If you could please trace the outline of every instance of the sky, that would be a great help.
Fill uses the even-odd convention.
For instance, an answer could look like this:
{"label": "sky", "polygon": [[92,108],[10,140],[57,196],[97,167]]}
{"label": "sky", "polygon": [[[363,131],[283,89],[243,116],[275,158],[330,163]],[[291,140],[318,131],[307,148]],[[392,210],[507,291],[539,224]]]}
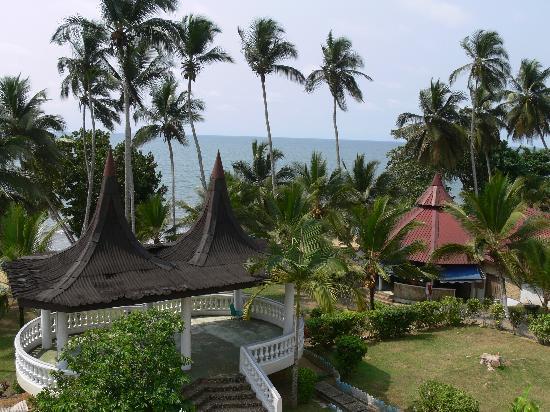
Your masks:
{"label": "sky", "polygon": [[[203,69],[194,87],[195,95],[206,102],[205,122],[197,125],[198,134],[206,135],[266,136],[260,81],[249,69],[241,53],[237,27],[246,27],[255,17],[272,17],[285,28],[288,40],[296,44],[300,58],[289,63],[307,75],[321,64],[321,46],[331,28],[336,36],[343,35],[351,40],[354,48],[365,60],[364,71],[373,78],[373,82],[359,81],[366,101],[360,103],[349,101],[347,113],[338,112],[339,133],[342,139],[392,140],[390,133],[400,112],[417,112],[419,90],[428,86],[431,78],[447,80],[450,72],[467,61],[459,41],[479,28],[497,30],[504,39],[515,74],[522,58],[536,58],[545,66],[550,65],[547,44],[550,33],[547,17],[550,12],[550,2],[543,0],[516,1],[508,0],[461,1],[439,0],[344,0],[336,1],[314,0],[279,0],[270,2],[254,0],[182,0],[177,11],[166,16],[176,20],[189,13],[205,15],[218,24],[223,31],[215,40],[235,59],[235,64],[219,63]],[[59,97],[60,79],[56,66],[58,57],[70,55],[70,50],[50,43],[51,35],[65,17],[78,14],[90,18],[100,18],[99,0],[0,0],[4,17],[0,26],[0,76],[20,74],[31,79],[33,90],[46,89],[50,100],[45,107],[48,112],[61,115],[66,121],[68,131],[80,128],[81,119],[76,102],[71,98],[63,100]],[[273,74],[266,80],[272,135],[282,137],[333,138],[332,101],[326,86],[311,94],[304,92],[303,87]],[[462,80],[454,86],[462,89],[465,84]]]}

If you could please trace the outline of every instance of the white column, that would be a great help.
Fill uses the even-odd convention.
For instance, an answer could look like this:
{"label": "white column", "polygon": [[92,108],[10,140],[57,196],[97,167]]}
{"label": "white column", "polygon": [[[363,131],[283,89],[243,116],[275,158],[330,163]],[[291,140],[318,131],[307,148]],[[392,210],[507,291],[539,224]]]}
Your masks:
{"label": "white column", "polygon": [[41,324],[42,346],[42,350],[47,350],[51,348],[52,344],[51,327],[51,314],[50,310],[41,310],[41,321],[40,319]]}
{"label": "white column", "polygon": [[[56,315],[56,342],[57,356],[59,357],[68,340],[68,334],[67,313],[61,312],[58,311]],[[61,361],[63,362],[58,362],[57,367],[61,369],[66,369],[67,366],[65,361]]]}
{"label": "white column", "polygon": [[[186,357],[191,358],[191,325],[192,303],[192,297],[188,297],[181,300],[181,316],[184,323],[184,329],[181,335],[181,345],[180,349],[182,355]],[[185,365],[182,370],[191,370],[191,365]]]}
{"label": "white column", "polygon": [[383,287],[383,280],[382,276],[378,276],[378,290],[381,291],[382,291]]}
{"label": "white column", "polygon": [[243,292],[240,288],[239,290],[234,290],[233,293],[234,305],[236,310],[238,311],[242,311],[243,309]]}
{"label": "white column", "polygon": [[295,315],[294,308],[295,290],[295,286],[291,283],[287,283],[285,286],[284,309],[284,321],[283,334],[287,334],[294,331],[294,321]]}

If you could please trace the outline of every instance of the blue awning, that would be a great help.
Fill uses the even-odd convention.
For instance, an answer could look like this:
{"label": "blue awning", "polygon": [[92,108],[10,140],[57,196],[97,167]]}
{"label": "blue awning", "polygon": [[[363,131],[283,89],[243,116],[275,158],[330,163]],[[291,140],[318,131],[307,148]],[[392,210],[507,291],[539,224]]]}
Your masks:
{"label": "blue awning", "polygon": [[442,282],[465,282],[480,281],[484,278],[482,273],[477,265],[443,265],[439,280]]}

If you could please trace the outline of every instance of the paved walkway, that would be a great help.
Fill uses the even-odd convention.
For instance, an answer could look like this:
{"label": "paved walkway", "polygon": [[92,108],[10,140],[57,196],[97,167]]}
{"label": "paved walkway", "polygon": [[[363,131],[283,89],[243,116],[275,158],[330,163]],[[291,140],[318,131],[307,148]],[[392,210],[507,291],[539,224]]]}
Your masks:
{"label": "paved walkway", "polygon": [[[270,339],[282,335],[282,329],[267,322],[256,320],[247,321],[234,319],[226,316],[198,317],[192,319],[191,337],[193,366],[190,373],[192,379],[203,377],[214,376],[218,374],[228,374],[238,372],[239,366],[240,346],[251,343]],[[56,350],[43,351],[38,347],[32,354],[49,363],[55,364]],[[176,344],[179,351],[179,338]]]}

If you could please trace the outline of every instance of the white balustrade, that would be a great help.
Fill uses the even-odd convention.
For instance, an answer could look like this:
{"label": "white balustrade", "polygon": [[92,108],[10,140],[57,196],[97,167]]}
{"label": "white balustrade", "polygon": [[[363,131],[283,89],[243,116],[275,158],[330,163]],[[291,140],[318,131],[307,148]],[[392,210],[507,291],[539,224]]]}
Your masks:
{"label": "white balustrade", "polygon": [[[267,375],[293,365],[295,336],[293,331],[270,340],[254,343],[241,347],[239,368],[259,398],[269,412],[280,412],[282,407],[281,397]],[[15,355],[17,379],[22,388],[32,394],[36,394],[46,386],[56,385],[50,372],[57,371],[56,366],[33,357],[30,352],[41,344],[41,322],[39,317],[25,324],[15,337]],[[145,305],[132,306],[71,313],[67,314],[67,329],[70,336],[90,329],[107,327],[115,320],[133,311],[146,309]],[[231,314],[229,307],[233,300],[233,294],[214,294],[192,297],[192,316],[222,316]],[[262,320],[283,328],[285,315],[284,305],[279,302],[258,296],[251,305],[250,312],[252,318]],[[181,299],[157,302],[151,305],[158,309],[181,314]],[[302,353],[304,341],[303,319],[299,324],[299,357]],[[52,313],[51,333],[56,334],[56,316]],[[243,295],[245,300],[249,295]]]}

